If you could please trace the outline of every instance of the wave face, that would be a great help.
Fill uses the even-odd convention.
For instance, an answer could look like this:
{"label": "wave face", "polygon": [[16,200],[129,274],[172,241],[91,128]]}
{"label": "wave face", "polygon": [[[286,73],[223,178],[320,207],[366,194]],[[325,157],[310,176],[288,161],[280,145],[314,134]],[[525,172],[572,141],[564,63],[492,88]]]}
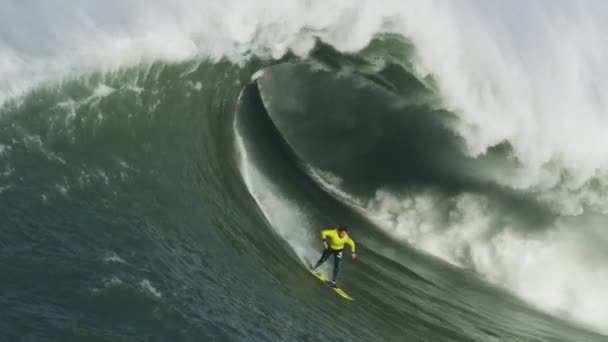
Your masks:
{"label": "wave face", "polygon": [[[0,339],[66,340],[117,339],[263,341],[307,340],[520,341],[606,341],[608,266],[605,202],[608,151],[604,147],[606,70],[606,6],[599,2],[553,2],[549,4],[422,1],[354,2],[305,1],[279,5],[273,2],[226,1],[219,3],[184,1],[94,2],[38,4],[4,1],[0,11],[11,15],[0,23],[0,267],[5,281],[0,282]],[[345,304],[309,274],[305,266],[319,256],[318,229],[339,223],[349,224],[361,250],[359,261],[345,260],[340,282],[357,301]]]}

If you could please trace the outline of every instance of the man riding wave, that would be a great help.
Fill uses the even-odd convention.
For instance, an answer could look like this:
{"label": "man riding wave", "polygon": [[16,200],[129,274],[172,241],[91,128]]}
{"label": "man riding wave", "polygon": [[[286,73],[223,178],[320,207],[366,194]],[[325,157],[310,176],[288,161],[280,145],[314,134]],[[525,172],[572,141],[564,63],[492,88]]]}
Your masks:
{"label": "man riding wave", "polygon": [[348,235],[348,229],[345,225],[340,227],[321,231],[321,235],[324,247],[321,257],[313,268],[314,270],[324,263],[328,259],[330,255],[334,255],[334,264],[332,280],[328,283],[332,286],[337,287],[335,282],[338,274],[340,262],[343,254],[344,245],[347,244],[351,247],[351,256],[353,260],[357,258],[355,242]]}

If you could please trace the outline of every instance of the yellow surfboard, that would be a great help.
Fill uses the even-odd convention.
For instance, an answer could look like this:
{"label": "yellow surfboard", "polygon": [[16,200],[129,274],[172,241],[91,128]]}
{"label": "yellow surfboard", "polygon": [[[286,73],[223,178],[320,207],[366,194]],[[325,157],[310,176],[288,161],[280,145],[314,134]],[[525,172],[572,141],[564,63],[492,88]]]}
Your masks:
{"label": "yellow surfboard", "polygon": [[[334,291],[342,297],[348,300],[354,300],[354,299],[341,289],[337,287],[334,287],[330,286]],[[317,278],[323,282],[328,285],[329,279],[328,279],[323,275],[317,272],[313,271],[311,271]]]}

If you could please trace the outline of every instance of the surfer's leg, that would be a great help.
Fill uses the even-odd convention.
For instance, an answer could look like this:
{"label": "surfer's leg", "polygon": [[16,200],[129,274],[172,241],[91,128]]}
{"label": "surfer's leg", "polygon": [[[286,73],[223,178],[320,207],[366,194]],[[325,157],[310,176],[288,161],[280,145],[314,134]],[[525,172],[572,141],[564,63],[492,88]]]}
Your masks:
{"label": "surfer's leg", "polygon": [[340,263],[342,258],[343,252],[344,251],[340,250],[338,251],[334,251],[334,265],[332,281],[335,283],[339,270]]}
{"label": "surfer's leg", "polygon": [[331,254],[331,249],[325,249],[322,254],[321,257],[313,268],[314,269],[315,269],[325,262]]}

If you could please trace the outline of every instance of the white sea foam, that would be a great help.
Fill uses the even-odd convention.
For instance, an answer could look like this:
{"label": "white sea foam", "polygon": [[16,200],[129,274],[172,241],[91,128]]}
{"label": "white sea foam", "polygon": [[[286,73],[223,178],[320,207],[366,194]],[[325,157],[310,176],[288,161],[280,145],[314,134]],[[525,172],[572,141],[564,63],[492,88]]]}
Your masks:
{"label": "white sea foam", "polygon": [[139,284],[142,289],[147,292],[151,294],[155,297],[158,298],[162,298],[162,293],[153,286],[151,282],[147,279],[143,279]]}
{"label": "white sea foam", "polygon": [[[159,60],[182,61],[199,55],[215,59],[225,56],[235,61],[244,60],[254,54],[279,57],[289,50],[304,55],[313,47],[313,37],[319,36],[343,51],[355,51],[365,46],[376,33],[386,31],[401,33],[414,42],[418,53],[417,69],[421,75],[432,73],[436,78],[447,105],[459,112],[462,122],[456,129],[464,136],[471,154],[481,154],[488,147],[505,140],[513,145],[527,172],[507,181],[521,187],[537,185],[552,189],[554,177],[546,177],[546,162],[557,161],[557,174],[564,169],[572,172],[572,182],[581,183],[596,175],[597,169],[608,169],[608,149],[598,148],[608,142],[605,137],[608,79],[608,69],[603,62],[608,56],[608,45],[604,42],[608,28],[608,8],[600,1],[573,2],[557,1],[542,5],[519,1],[504,3],[436,1],[292,1],[288,2],[231,0],[219,3],[189,0],[166,2],[158,0],[129,2],[107,1],[102,5],[95,1],[81,1],[76,5],[61,1],[54,6],[10,0],[2,4],[3,13],[9,13],[0,24],[0,102],[14,94],[18,94],[45,80],[55,80],[77,72],[114,69],[132,64]],[[110,93],[110,87],[100,85],[96,94],[102,96]]]}
{"label": "white sea foam", "polygon": [[105,287],[109,287],[119,285],[125,283],[121,279],[115,276],[113,276],[109,278],[104,278],[102,281]]}
{"label": "white sea foam", "polygon": [[0,144],[0,157],[7,155],[11,148],[10,146],[6,145]]}
{"label": "white sea foam", "polygon": [[126,263],[125,260],[120,257],[116,252],[112,251],[111,251],[103,258],[104,262],[109,263],[122,263],[122,264]]}
{"label": "white sea foam", "polygon": [[14,188],[15,186],[13,184],[10,184],[6,185],[0,185],[0,194],[1,194],[9,190]]}

